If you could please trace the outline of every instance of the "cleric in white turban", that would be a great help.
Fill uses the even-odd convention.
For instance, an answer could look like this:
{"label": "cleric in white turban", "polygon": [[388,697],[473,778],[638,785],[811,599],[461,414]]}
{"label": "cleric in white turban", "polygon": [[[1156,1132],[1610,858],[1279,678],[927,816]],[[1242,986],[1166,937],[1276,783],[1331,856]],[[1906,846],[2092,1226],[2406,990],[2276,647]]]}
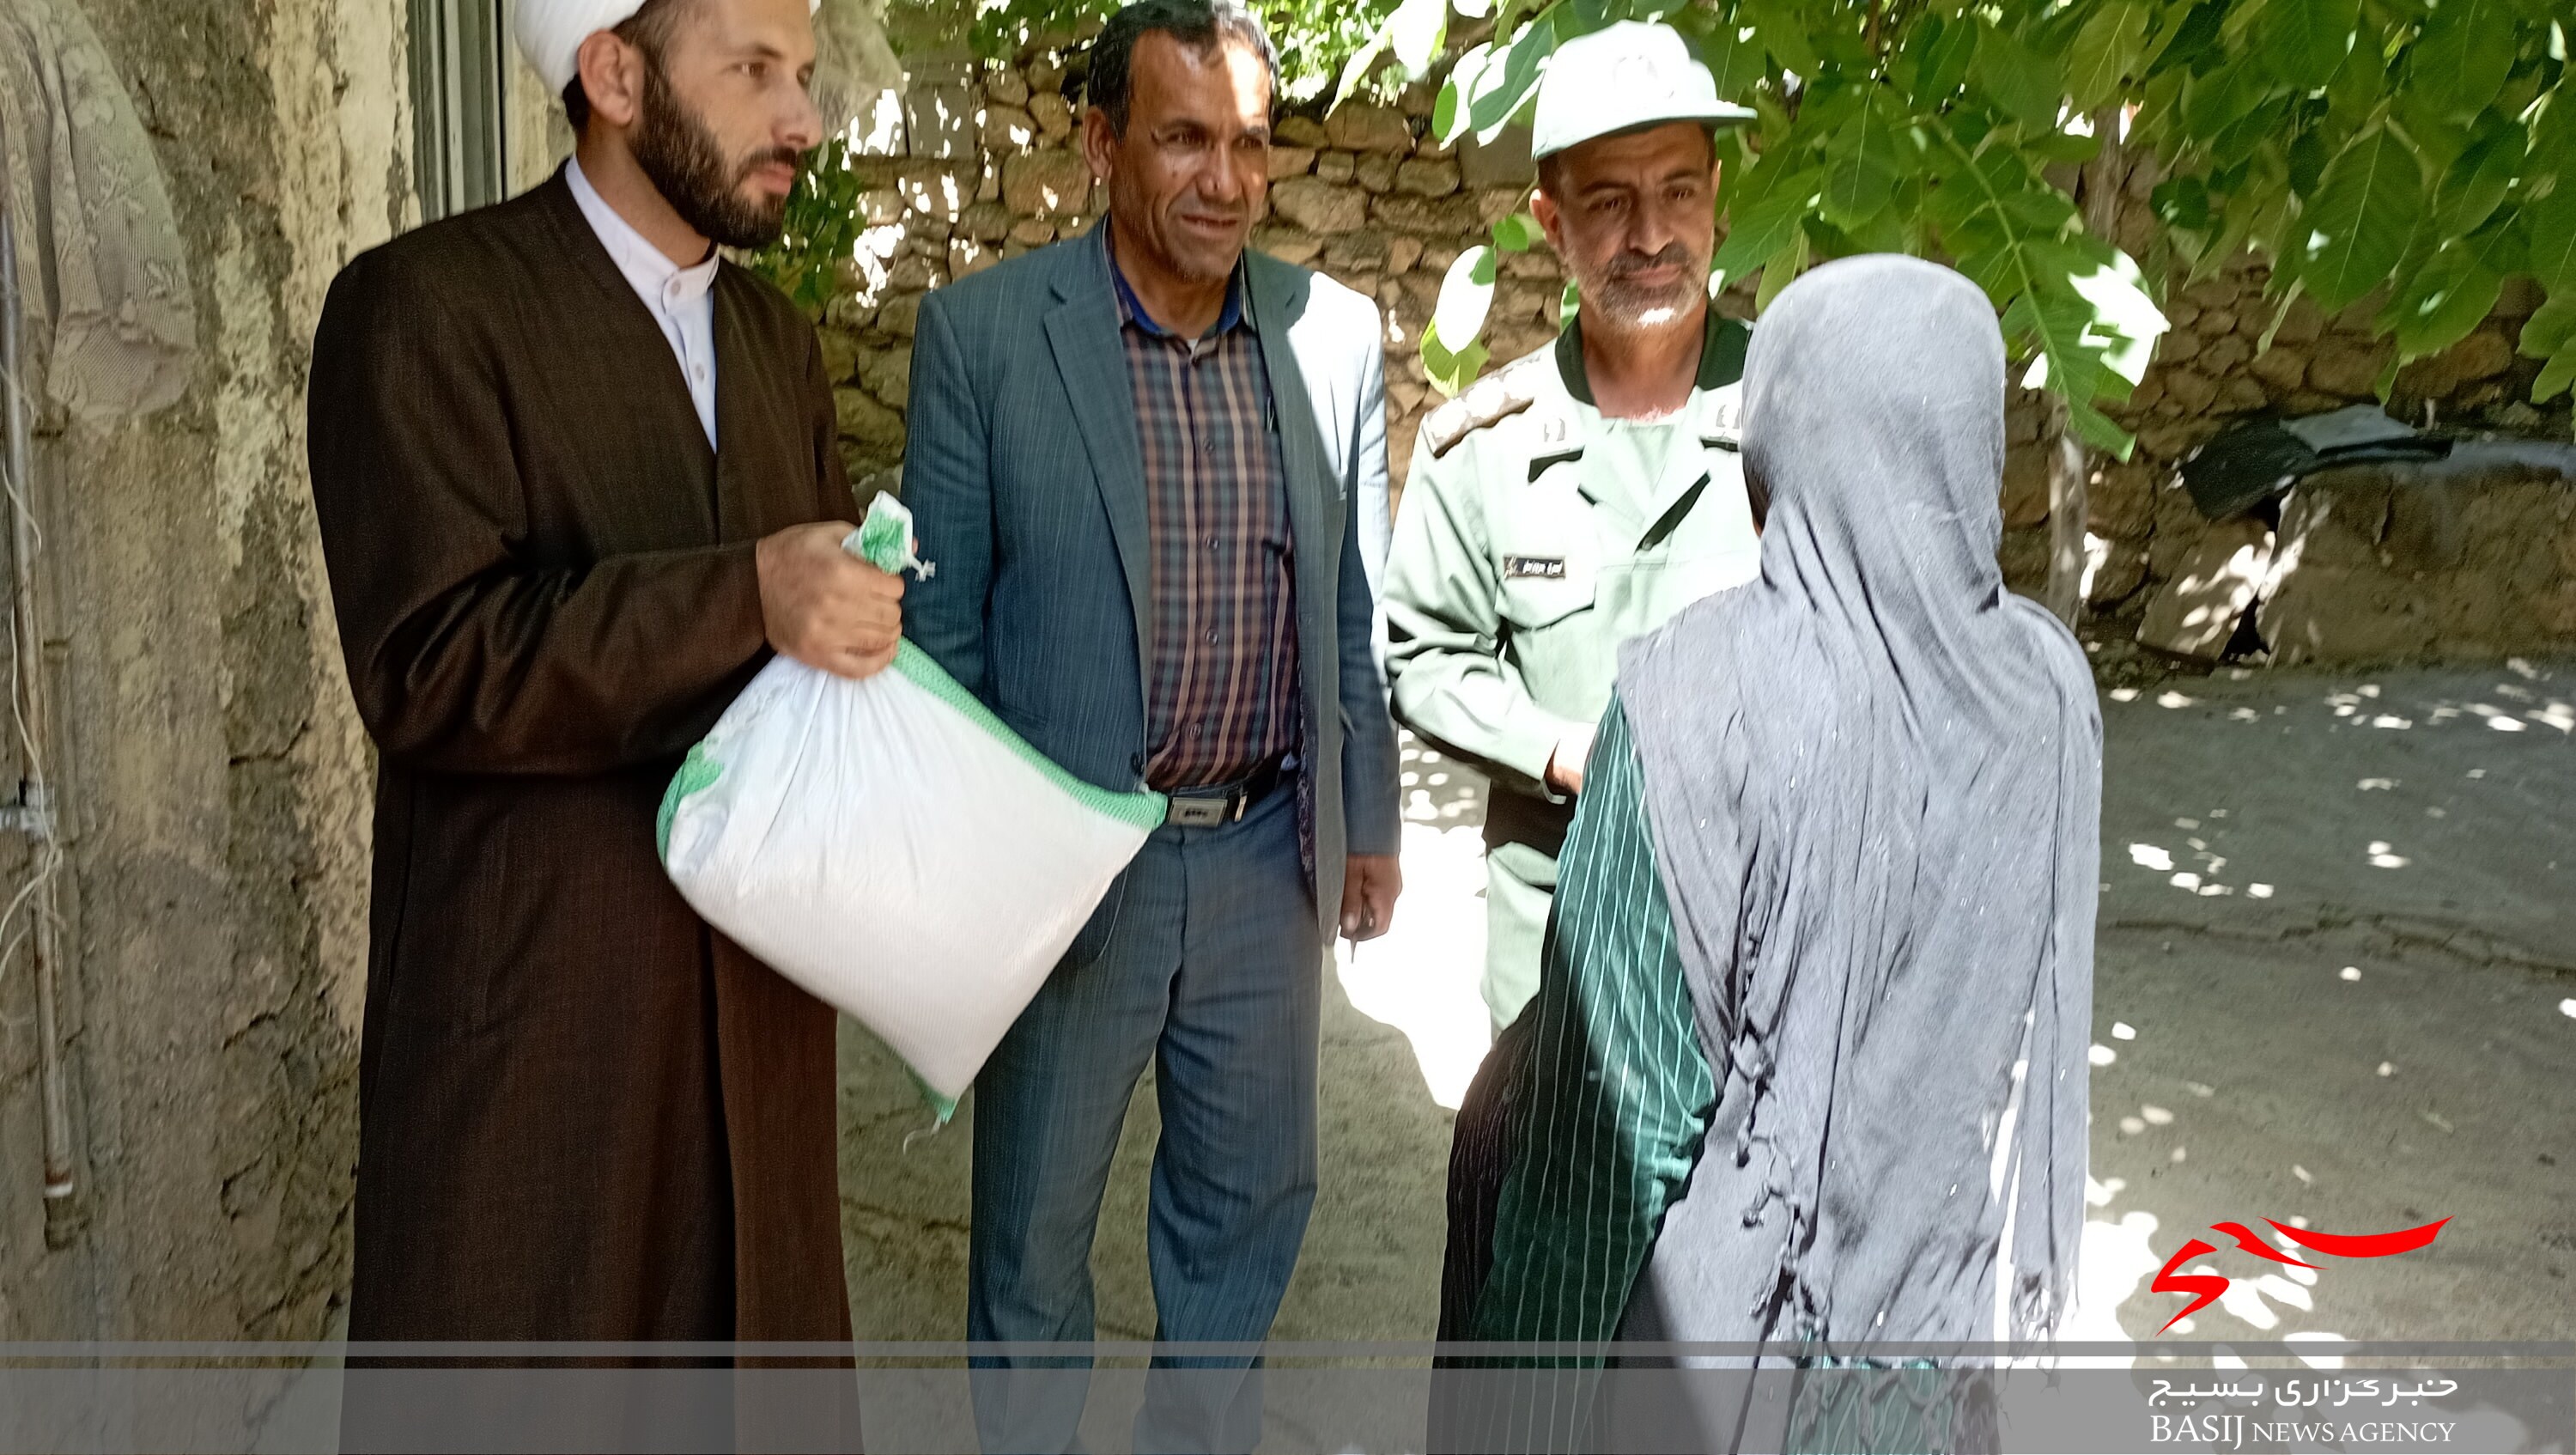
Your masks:
{"label": "cleric in white turban", "polygon": [[[589,36],[617,29],[647,7],[647,0],[520,0],[515,9],[512,28],[519,48],[553,93],[561,94],[578,75],[578,50]],[[808,15],[818,11],[822,0],[808,0]]]}
{"label": "cleric in white turban", "polygon": [[[817,334],[792,302],[720,251],[776,238],[787,196],[823,129],[805,90],[816,50],[808,0],[519,0],[519,38],[576,103],[577,155],[524,196],[423,227],[354,261],[335,282],[318,332],[310,396],[311,474],[351,689],[379,753],[372,936],[363,1037],[351,1332],[354,1340],[846,1341],[835,1115],[835,1014],[710,929],[675,892],[656,855],[655,808],[685,754],[774,653],[855,678],[889,663],[900,635],[900,585],[838,550],[854,514]],[[507,1434],[365,1428],[391,1415],[352,1389],[350,1448],[485,1448]],[[679,1436],[628,1427],[656,1416],[620,1407],[566,1448],[617,1448]]]}

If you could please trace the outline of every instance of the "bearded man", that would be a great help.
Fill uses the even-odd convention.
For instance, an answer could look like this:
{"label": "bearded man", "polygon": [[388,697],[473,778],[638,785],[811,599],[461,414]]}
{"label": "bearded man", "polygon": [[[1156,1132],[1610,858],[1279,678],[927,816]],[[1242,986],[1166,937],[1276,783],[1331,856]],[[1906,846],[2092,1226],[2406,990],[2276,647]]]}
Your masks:
{"label": "bearded man", "polygon": [[886,666],[900,635],[900,584],[839,550],[852,510],[818,338],[786,298],[716,253],[774,239],[802,159],[822,130],[805,90],[815,48],[807,0],[520,0],[517,38],[565,100],[580,133],[576,159],[521,198],[416,231],[353,262],[333,286],[316,341],[310,409],[312,480],[351,686],[379,757],[351,1320],[353,1340],[847,1340],[836,1167],[833,1014],[699,921],[668,882],[656,855],[655,812],[675,766],[773,652],[853,678]]}
{"label": "bearded man", "polygon": [[1459,1110],[1452,1159],[1441,1337],[1466,1338],[1486,1273],[1505,1153],[1515,1136],[1513,1092],[1529,1039],[1515,1024],[1538,989],[1559,864],[1622,648],[1704,597],[1744,584],[1758,574],[1760,508],[1740,468],[1741,370],[1751,331],[1709,305],[1720,170],[1714,133],[1753,114],[1724,100],[1679,33],[1665,25],[1623,21],[1560,46],[1539,89],[1532,130],[1539,184],[1532,211],[1579,284],[1580,310],[1553,345],[1510,364],[1427,417],[1419,438],[1387,573],[1390,677],[1396,719],[1488,775],[1488,941],[1484,993],[1498,1040]]}
{"label": "bearded man", "polygon": [[1397,721],[1489,776],[1486,999],[1496,1033],[1510,1025],[1535,990],[1557,863],[1622,643],[1653,629],[1686,604],[1752,577],[1759,547],[1735,449],[1739,370],[1750,331],[1709,307],[1719,173],[1713,133],[1752,114],[1719,98],[1712,76],[1670,26],[1624,21],[1560,46],[1539,89],[1532,132],[1539,180],[1532,211],[1579,285],[1580,312],[1551,346],[1510,364],[1426,418],[1387,569],[1388,673]]}

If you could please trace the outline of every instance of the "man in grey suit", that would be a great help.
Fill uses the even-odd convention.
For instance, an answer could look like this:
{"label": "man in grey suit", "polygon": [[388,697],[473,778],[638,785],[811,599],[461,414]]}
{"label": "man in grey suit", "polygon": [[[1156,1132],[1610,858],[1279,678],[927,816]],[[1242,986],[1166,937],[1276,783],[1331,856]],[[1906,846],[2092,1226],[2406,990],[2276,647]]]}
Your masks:
{"label": "man in grey suit", "polygon": [[[1369,300],[1244,246],[1264,208],[1275,59],[1257,20],[1227,0],[1146,0],[1114,17],[1091,51],[1084,147],[1112,202],[1088,236],[1034,252],[930,295],[918,319],[904,492],[937,573],[907,603],[912,639],[1046,754],[1088,782],[1169,793],[1173,809],[983,1070],[976,1087],[969,1333],[973,1340],[1049,1344],[1093,1337],[1090,1251],[1111,1159],[1139,1076],[1152,1064],[1163,1127],[1153,1171],[1149,1236],[1159,1340],[1246,1343],[1265,1338],[1294,1265],[1315,1190],[1318,1022],[1329,934],[1368,939],[1386,930],[1399,889],[1397,748],[1374,658],[1359,514],[1384,509],[1385,447],[1380,315]],[[1138,1450],[1248,1451],[1260,1436],[1257,1378],[1239,1357],[1155,1374],[1136,1433]],[[979,1377],[976,1414],[987,1450],[1062,1451],[1074,1441],[1087,1367],[1057,1357],[1053,1373]],[[996,1351],[982,1367],[1028,1369]]]}

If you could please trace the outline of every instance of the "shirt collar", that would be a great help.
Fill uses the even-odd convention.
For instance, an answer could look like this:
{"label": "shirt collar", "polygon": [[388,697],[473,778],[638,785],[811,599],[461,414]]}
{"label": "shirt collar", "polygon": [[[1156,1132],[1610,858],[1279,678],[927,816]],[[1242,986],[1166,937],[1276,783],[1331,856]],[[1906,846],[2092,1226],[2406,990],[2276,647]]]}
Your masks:
{"label": "shirt collar", "polygon": [[[1134,292],[1118,262],[1115,249],[1108,240],[1109,220],[1104,216],[1094,228],[1102,237],[1101,245],[1109,263],[1122,324],[1133,323],[1153,338],[1175,338],[1176,334],[1152,318]],[[1249,331],[1256,331],[1244,304],[1246,264],[1239,260],[1229,280],[1226,298],[1220,317],[1208,337],[1221,335],[1239,326]]]}
{"label": "shirt collar", "polygon": [[567,181],[576,203],[617,266],[638,293],[672,311],[704,299],[710,291],[720,266],[720,256],[713,248],[704,262],[684,268],[675,264],[610,206],[589,182],[576,157],[567,162]]}
{"label": "shirt collar", "polygon": [[[1722,316],[1712,302],[1706,312],[1702,349],[1693,386],[1694,392],[1716,389],[1738,382],[1741,376],[1749,337],[1748,329]],[[1554,355],[1562,381],[1572,398],[1587,406],[1595,406],[1582,349],[1579,314],[1565,326],[1554,346]]]}

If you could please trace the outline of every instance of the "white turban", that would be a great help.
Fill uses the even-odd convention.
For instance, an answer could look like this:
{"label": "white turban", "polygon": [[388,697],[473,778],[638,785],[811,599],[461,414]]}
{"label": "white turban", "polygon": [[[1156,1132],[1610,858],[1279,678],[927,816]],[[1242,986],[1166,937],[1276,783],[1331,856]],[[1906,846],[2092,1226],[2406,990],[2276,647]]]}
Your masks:
{"label": "white turban", "polygon": [[[616,28],[642,9],[646,0],[516,0],[513,29],[519,49],[556,95],[564,91],[578,75],[578,50],[591,34]],[[809,0],[809,13],[818,9],[822,0]]]}

